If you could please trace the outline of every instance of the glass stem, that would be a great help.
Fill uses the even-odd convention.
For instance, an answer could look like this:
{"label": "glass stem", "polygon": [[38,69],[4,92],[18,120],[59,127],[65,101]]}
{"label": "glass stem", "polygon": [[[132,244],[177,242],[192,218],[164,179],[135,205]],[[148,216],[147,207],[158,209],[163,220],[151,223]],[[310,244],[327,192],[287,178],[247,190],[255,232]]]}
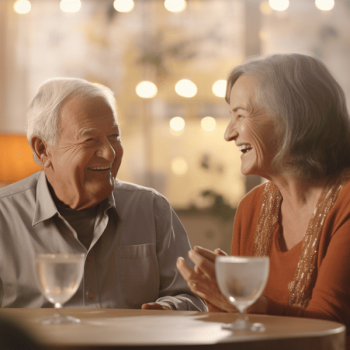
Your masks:
{"label": "glass stem", "polygon": [[57,302],[58,303],[54,303],[54,307],[55,309],[59,309],[63,307],[62,306],[61,304]]}
{"label": "glass stem", "polygon": [[239,309],[239,313],[237,318],[235,322],[236,324],[240,324],[243,330],[249,324],[249,320],[248,316],[246,312],[246,309],[242,310]]}

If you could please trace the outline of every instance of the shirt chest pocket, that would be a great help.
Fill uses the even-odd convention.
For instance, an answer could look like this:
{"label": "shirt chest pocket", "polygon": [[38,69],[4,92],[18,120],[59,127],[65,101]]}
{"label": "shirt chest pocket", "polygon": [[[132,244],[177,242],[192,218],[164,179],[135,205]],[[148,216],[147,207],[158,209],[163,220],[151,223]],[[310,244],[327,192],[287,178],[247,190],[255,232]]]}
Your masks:
{"label": "shirt chest pocket", "polygon": [[128,307],[129,308],[141,308],[142,303],[153,302],[158,298],[159,292],[159,270],[155,246],[154,244],[141,244],[143,245],[121,246],[117,247],[117,268],[124,300]]}

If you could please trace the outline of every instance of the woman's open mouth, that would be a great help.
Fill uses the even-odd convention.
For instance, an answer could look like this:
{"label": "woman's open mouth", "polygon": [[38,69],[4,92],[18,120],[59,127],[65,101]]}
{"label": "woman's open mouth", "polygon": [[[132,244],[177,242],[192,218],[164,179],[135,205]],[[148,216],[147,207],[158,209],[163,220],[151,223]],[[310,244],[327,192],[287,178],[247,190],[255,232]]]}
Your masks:
{"label": "woman's open mouth", "polygon": [[252,148],[253,147],[249,144],[244,144],[239,146],[238,145],[239,150],[244,154],[246,154],[250,152]]}

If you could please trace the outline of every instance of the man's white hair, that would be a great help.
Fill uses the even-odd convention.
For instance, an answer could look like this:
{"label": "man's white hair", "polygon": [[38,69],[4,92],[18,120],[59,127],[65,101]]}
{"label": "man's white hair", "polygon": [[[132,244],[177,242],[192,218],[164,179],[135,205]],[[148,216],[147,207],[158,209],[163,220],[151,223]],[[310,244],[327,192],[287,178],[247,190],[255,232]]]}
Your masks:
{"label": "man's white hair", "polygon": [[69,98],[81,96],[87,98],[102,97],[111,108],[116,118],[115,100],[113,92],[107,87],[89,82],[83,79],[73,78],[53,78],[45,81],[39,88],[38,92],[32,101],[27,112],[27,138],[30,144],[33,136],[37,136],[48,144],[55,145],[59,137],[59,122],[60,112],[63,105]]}

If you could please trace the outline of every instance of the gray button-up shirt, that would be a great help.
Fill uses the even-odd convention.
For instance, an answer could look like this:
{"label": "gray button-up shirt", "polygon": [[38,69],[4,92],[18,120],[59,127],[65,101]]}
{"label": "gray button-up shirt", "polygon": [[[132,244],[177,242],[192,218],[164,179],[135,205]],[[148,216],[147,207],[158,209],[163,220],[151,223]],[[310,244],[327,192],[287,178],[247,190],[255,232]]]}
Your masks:
{"label": "gray button-up shirt", "polygon": [[192,267],[187,255],[190,245],[187,235],[181,223],[166,199],[155,190],[116,180],[114,189],[110,196],[100,203],[95,222],[92,242],[88,250],[78,241],[76,232],[59,213],[51,196],[44,172],[42,171],[0,190],[0,277],[3,282],[4,293],[2,307],[53,307],[42,295],[37,285],[34,258],[37,253],[85,253],[86,257],[83,281],[74,296],[63,307],[112,308],[140,308],[143,303],[158,301],[175,305],[176,309],[187,310],[207,310],[201,299],[191,293],[186,283],[176,268],[176,258],[182,255]]}

